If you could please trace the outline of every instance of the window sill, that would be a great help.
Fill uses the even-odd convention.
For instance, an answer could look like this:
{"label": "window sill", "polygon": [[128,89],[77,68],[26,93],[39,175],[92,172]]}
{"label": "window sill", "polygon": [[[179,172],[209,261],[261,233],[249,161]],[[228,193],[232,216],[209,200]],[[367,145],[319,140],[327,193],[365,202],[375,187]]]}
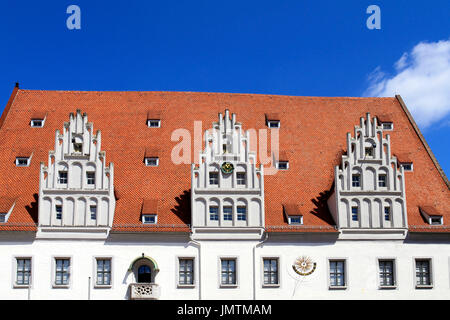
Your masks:
{"label": "window sill", "polygon": [[389,286],[385,285],[387,286],[379,286],[379,289],[382,290],[397,289],[397,286],[395,285]]}
{"label": "window sill", "polygon": [[60,285],[54,284],[51,286],[55,289],[69,289],[70,287],[70,285]]}
{"label": "window sill", "polygon": [[433,287],[433,285],[416,285],[415,288],[418,289],[432,289]]}
{"label": "window sill", "polygon": [[195,284],[178,284],[177,287],[179,289],[190,289],[195,288]]}
{"label": "window sill", "polygon": [[263,284],[262,287],[265,288],[279,288],[280,286],[280,284]]}
{"label": "window sill", "polygon": [[238,285],[236,284],[222,284],[221,283],[220,288],[238,288]]}
{"label": "window sill", "polygon": [[97,289],[108,289],[112,288],[112,285],[96,285],[98,284],[94,285],[94,288]]}
{"label": "window sill", "polygon": [[346,290],[347,288],[347,286],[329,286],[329,290]]}
{"label": "window sill", "polygon": [[25,284],[21,285],[19,284],[15,284],[14,283],[13,288],[18,289],[26,289],[32,286],[29,286],[31,285]]}

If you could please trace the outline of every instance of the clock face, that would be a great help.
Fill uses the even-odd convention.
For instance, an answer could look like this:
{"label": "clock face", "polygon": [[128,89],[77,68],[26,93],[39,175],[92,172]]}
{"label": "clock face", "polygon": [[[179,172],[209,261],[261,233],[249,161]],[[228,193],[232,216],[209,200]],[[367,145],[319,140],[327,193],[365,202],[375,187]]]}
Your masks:
{"label": "clock face", "polygon": [[222,172],[226,174],[232,173],[234,169],[234,168],[233,164],[232,164],[228,162],[224,162],[221,167]]}

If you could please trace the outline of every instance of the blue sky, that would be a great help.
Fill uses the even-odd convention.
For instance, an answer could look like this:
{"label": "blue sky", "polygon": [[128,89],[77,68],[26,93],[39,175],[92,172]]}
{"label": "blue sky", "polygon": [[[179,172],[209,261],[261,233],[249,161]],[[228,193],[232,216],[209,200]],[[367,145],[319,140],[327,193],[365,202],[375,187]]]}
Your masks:
{"label": "blue sky", "polygon": [[[136,1],[74,1],[1,1],[0,6],[0,35],[3,45],[0,51],[0,109],[4,107],[17,80],[24,89],[73,90],[123,90],[223,92],[318,96],[402,95],[418,121],[422,131],[446,174],[450,175],[450,144],[446,138],[450,137],[450,102],[446,98],[446,92],[450,92],[450,82],[434,80],[438,78],[442,80],[449,61],[446,46],[417,46],[421,43],[450,43],[450,0],[418,1],[324,1],[320,0],[270,1]],[[427,68],[430,54],[446,67],[438,66],[435,78],[425,70],[429,86],[425,92],[441,99],[427,98],[425,104],[412,91],[424,96],[403,78],[403,74],[410,75],[420,83],[422,66]],[[66,27],[67,7],[74,4],[81,8],[81,30],[70,30]],[[369,5],[378,5],[381,10],[381,30],[369,30],[366,26],[367,15],[366,10]],[[406,52],[410,62],[400,70],[394,66]],[[400,92],[390,92],[399,88]]]}

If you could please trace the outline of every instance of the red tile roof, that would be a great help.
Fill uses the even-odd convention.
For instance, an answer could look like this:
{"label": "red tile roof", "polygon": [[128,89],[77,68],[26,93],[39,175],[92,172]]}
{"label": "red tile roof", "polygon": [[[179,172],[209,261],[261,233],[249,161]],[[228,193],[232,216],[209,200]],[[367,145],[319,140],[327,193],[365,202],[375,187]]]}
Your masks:
{"label": "red tile roof", "polygon": [[[104,92],[23,90],[15,88],[0,120],[0,196],[17,197],[16,205],[6,226],[0,226],[0,230],[32,230],[37,220],[37,196],[39,188],[39,162],[47,164],[49,151],[54,149],[55,129],[61,130],[70,113],[80,108],[88,114],[89,122],[93,122],[94,130],[102,130],[102,150],[106,151],[106,162],[114,162],[116,205],[113,230],[126,232],[145,231],[164,231],[189,232],[190,204],[191,164],[174,164],[171,159],[172,148],[180,142],[171,140],[172,131],[180,128],[187,129],[194,138],[194,121],[202,121],[202,133],[216,121],[218,113],[228,108],[243,125],[243,129],[267,129],[264,116],[276,111],[282,123],[279,133],[280,151],[289,153],[289,169],[265,176],[265,221],[267,230],[272,232],[337,232],[326,203],[334,178],[334,166],[340,163],[339,155],[346,151],[346,133],[351,132],[364,115],[390,114],[394,123],[394,130],[388,132],[391,136],[391,149],[393,153],[409,153],[414,161],[414,172],[405,172],[408,223],[413,226],[422,226],[425,231],[449,232],[450,214],[450,197],[447,183],[426,147],[423,139],[398,99],[392,98],[303,97],[248,94],[174,92]],[[435,208],[443,214],[445,226],[440,228],[428,228],[419,211],[419,205],[431,199]],[[158,226],[142,226],[140,219],[143,198],[158,199]],[[304,226],[293,228],[289,227],[283,215],[283,203],[297,203],[303,215]],[[16,167],[14,163],[18,148],[32,148],[33,156],[29,167]],[[142,158],[145,148],[160,148],[158,167],[146,167]],[[165,115],[160,128],[148,128],[145,121],[152,110],[160,111],[163,105]],[[47,112],[47,118],[44,127],[37,130],[30,127],[29,120],[34,112]],[[250,149],[255,150],[254,141]]]}

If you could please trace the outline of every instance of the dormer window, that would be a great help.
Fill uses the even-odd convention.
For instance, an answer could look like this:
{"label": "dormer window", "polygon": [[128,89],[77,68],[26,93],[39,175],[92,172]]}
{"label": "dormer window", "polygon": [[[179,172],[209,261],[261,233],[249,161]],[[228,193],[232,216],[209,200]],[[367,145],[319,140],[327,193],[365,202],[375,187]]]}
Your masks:
{"label": "dormer window", "polygon": [[268,127],[271,128],[280,128],[280,121],[278,120],[268,120]]}
{"label": "dormer window", "polygon": [[157,157],[146,157],[144,160],[146,166],[153,166],[155,167],[159,165],[159,158]]}
{"label": "dormer window", "polygon": [[44,119],[31,119],[30,124],[31,127],[43,127],[44,125]]}
{"label": "dormer window", "polygon": [[299,215],[295,215],[297,216],[288,216],[288,223],[291,225],[299,225],[303,224],[303,217]]}
{"label": "dormer window", "polygon": [[25,167],[29,166],[30,162],[30,158],[28,157],[16,157],[16,166],[21,167]]}
{"label": "dormer window", "polygon": [[157,215],[155,214],[144,214],[146,215],[142,215],[142,223],[145,224],[156,224],[157,222]]}
{"label": "dormer window", "polygon": [[161,124],[161,120],[157,119],[148,119],[147,122],[147,126],[151,128],[159,128]]}
{"label": "dormer window", "polygon": [[434,225],[442,225],[443,223],[443,217],[441,216],[430,216],[429,220],[429,224]]}
{"label": "dormer window", "polygon": [[382,125],[383,130],[388,131],[394,130],[393,129],[393,123],[391,122],[384,122],[380,125]]}
{"label": "dormer window", "polygon": [[0,223],[6,223],[6,213],[0,213]]}
{"label": "dormer window", "polygon": [[407,162],[403,163],[400,163],[401,167],[403,167],[404,171],[413,171],[413,163],[411,162],[407,163]]}
{"label": "dormer window", "polygon": [[277,169],[282,170],[288,170],[289,166],[289,162],[287,161],[281,161],[277,162]]}

